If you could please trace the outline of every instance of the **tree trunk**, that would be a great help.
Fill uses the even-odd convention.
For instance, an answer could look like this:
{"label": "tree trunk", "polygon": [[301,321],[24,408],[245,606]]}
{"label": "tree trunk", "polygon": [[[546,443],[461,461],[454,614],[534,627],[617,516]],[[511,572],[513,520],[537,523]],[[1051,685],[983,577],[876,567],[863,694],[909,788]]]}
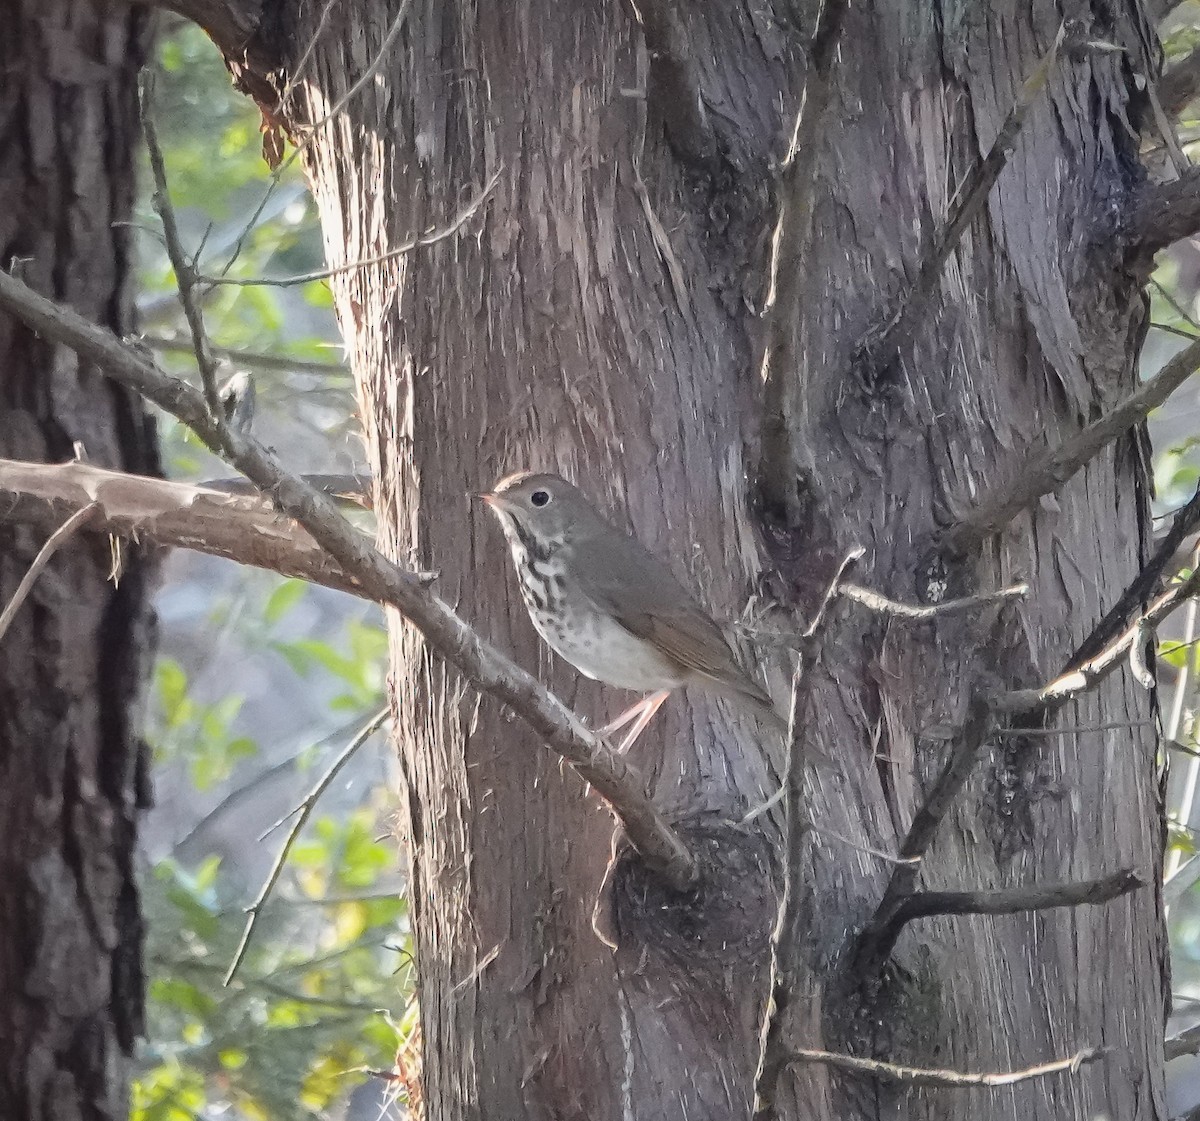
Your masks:
{"label": "tree trunk", "polygon": [[[23,1121],[117,1121],[128,1116],[128,1059],[142,1023],[141,921],[133,866],[137,811],[145,793],[143,745],[136,732],[136,703],[150,644],[149,568],[136,549],[123,549],[120,582],[109,579],[116,560],[106,537],[80,534],[67,542],[39,578],[0,644],[0,989],[0,1117]],[[7,8],[0,40],[0,199],[0,260],[36,288],[123,335],[133,326],[131,232],[120,224],[132,218],[138,133],[135,79],[144,57],[144,16],[125,8],[57,0],[20,0]],[[42,341],[13,320],[0,316],[0,455],[39,462],[65,462],[78,442],[94,464],[156,474],[157,458],[153,429],[139,401],[78,361],[72,351]],[[12,523],[0,525],[0,604],[7,604],[44,541],[44,535]]]}
{"label": "tree trunk", "polygon": [[[729,619],[754,595],[774,626],[797,628],[836,559],[855,543],[868,548],[854,579],[909,601],[944,579],[952,595],[1027,580],[1032,592],[1020,605],[913,625],[843,604],[833,614],[804,714],[807,740],[836,763],[811,775],[811,813],[819,828],[894,853],[946,755],[972,690],[1036,685],[1054,674],[1139,567],[1149,534],[1145,450],[1132,438],[1113,446],[1059,493],[967,556],[937,556],[931,537],[1033,447],[1068,436],[1130,389],[1146,318],[1139,278],[1118,251],[1121,208],[1141,177],[1136,137],[1153,33],[1136,1],[1100,25],[1088,5],[851,3],[817,173],[814,243],[802,266],[795,367],[782,371],[784,439],[757,485],[764,417],[757,361],[777,166],[798,104],[814,9],[792,26],[789,4],[643,4],[651,54],[628,4],[413,0],[402,31],[361,88],[401,3],[336,5],[318,33],[323,4],[285,5],[255,43],[289,77],[317,35],[283,119],[301,126],[339,110],[305,148],[332,266],[376,256],[449,219],[496,172],[499,183],[468,234],[335,278],[332,287],[357,374],[385,550],[410,565],[439,570],[441,594],[590,717],[612,716],[629,698],[587,685],[539,646],[521,605],[498,530],[463,497],[510,469],[543,466],[572,476]],[[391,653],[408,810],[429,1118],[721,1121],[748,1116],[777,887],[778,821],[731,825],[778,786],[782,750],[747,719],[702,695],[674,698],[636,746],[636,761],[705,864],[699,896],[677,900],[624,858],[605,883],[613,826],[597,800],[517,723],[465,690],[396,618]],[[1103,1046],[1109,1057],[1076,1073],[975,1093],[974,1118],[1161,1118],[1165,969],[1161,899],[1153,887],[1111,904],[1005,917],[921,919],[904,934],[883,988],[858,990],[845,975],[849,942],[878,902],[891,866],[858,850],[820,838],[806,889],[810,971],[788,1030],[792,1042],[937,1067],[1004,1071]],[[1157,878],[1163,821],[1149,696],[1119,675],[1062,716],[1064,726],[1133,721],[1132,729],[998,740],[941,831],[921,879],[927,887],[983,888],[1088,878],[1129,866]],[[1062,15],[1122,50],[1065,55],[1018,137],[1009,168],[947,265],[913,340],[885,370],[870,370],[856,349],[915,272],[965,168],[990,146],[1021,85],[1053,42]],[[783,1074],[783,1118],[960,1117],[961,1091],[894,1089],[798,1065]],[[782,698],[790,663],[777,656],[768,673]]]}

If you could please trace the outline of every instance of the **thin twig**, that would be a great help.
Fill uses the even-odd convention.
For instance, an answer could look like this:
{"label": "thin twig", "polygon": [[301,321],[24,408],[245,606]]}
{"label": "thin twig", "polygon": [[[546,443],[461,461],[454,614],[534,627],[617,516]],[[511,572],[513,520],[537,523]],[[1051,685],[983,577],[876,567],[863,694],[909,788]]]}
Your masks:
{"label": "thin twig", "polygon": [[226,276],[238,259],[250,234],[253,230],[284,175],[306,149],[308,145],[324,126],[334,119],[367,84],[378,71],[403,26],[411,0],[402,0],[401,5],[380,48],[364,72],[318,122],[306,127],[307,131],[295,144],[288,157],[272,170],[270,183],[252,214],[236,240],[230,255],[219,274],[222,278]]}
{"label": "thin twig", "polygon": [[[350,372],[347,364],[289,357],[285,355],[255,351],[248,351],[214,345],[209,348],[214,357],[259,370],[303,373],[334,376],[347,376]],[[166,353],[178,353],[195,354],[191,342],[151,335],[143,335],[137,340],[153,350]]]}
{"label": "thin twig", "polygon": [[947,551],[969,551],[987,538],[999,533],[1021,512],[1032,507],[1043,496],[1059,489],[1114,440],[1145,419],[1152,410],[1160,406],[1200,365],[1200,339],[1196,339],[1165,364],[1161,370],[1105,415],[1054,447],[1030,453],[1010,481],[984,493],[965,517],[940,535],[940,545]]}
{"label": "thin twig", "polygon": [[98,504],[93,502],[72,514],[47,540],[37,554],[0,616],[0,641],[2,641],[13,620],[41,574],[57,551],[97,512]]}
{"label": "thin twig", "polygon": [[1196,332],[1200,332],[1200,323],[1188,311],[1171,291],[1153,275],[1149,280],[1150,285],[1155,288],[1172,309],[1187,323],[1194,329],[1192,334],[1183,333],[1183,337],[1193,340],[1197,337]]}
{"label": "thin twig", "polygon": [[925,620],[944,615],[968,611],[999,602],[1026,598],[1029,592],[1028,584],[1020,584],[994,591],[947,601],[932,605],[913,605],[893,600],[875,591],[847,582],[840,587],[839,594],[879,613],[910,620]]}
{"label": "thin twig", "polygon": [[500,701],[529,726],[542,742],[567,761],[610,807],[649,869],[680,890],[693,886],[697,875],[696,861],[647,794],[643,777],[530,674],[484,640],[439,597],[427,590],[423,576],[402,568],[378,552],[369,539],[346,520],[333,501],[280,467],[273,454],[253,437],[213,423],[202,395],[188,383],[165,374],[135,350],[69,308],[40,296],[22,282],[0,270],[0,306],[39,333],[74,350],[108,376],[143,395],[191,428],[204,444],[251,479],[281,509],[294,518],[371,599],[392,606],[424,635],[432,651],[457,668],[474,687]]}
{"label": "thin twig", "polygon": [[[1185,657],[1175,684],[1169,719],[1165,731],[1167,741],[1176,741],[1183,735],[1185,715],[1189,710],[1190,693],[1194,690],[1194,680],[1199,670],[1197,652],[1194,648]],[[1200,755],[1194,755],[1189,758],[1176,817],[1185,825],[1189,824],[1195,802],[1197,789],[1200,784]],[[1195,639],[1200,618],[1197,601],[1194,597],[1189,600],[1185,620],[1185,641],[1189,644]],[[1168,885],[1177,880],[1180,870],[1181,850],[1177,847],[1171,850],[1165,862],[1164,879]],[[1200,546],[1192,552],[1191,562],[1194,569],[1200,562]]]}
{"label": "thin twig", "polygon": [[139,103],[142,127],[155,186],[152,198],[153,205],[161,220],[166,250],[174,271],[180,300],[189,329],[194,353],[208,408],[214,423],[223,424],[223,412],[220,401],[217,363],[211,351],[196,290],[197,276],[194,260],[189,260],[183,245],[170,195],[163,154],[157,136],[150,104],[154,87],[154,70],[149,70],[143,79]]}
{"label": "thin twig", "polygon": [[776,1116],[775,1099],[779,1076],[789,1059],[784,1041],[784,1028],[804,958],[804,947],[810,925],[805,907],[800,904],[801,872],[810,825],[804,801],[804,785],[807,742],[801,720],[803,702],[801,696],[817,652],[817,645],[828,607],[836,597],[843,574],[865,551],[855,546],[842,560],[803,636],[792,683],[784,777],[784,822],[783,885],[776,924],[771,941],[771,965],[768,995],[764,1010],[760,1039],[760,1056],[754,1082],[754,1121],[765,1121]]}
{"label": "thin twig", "polygon": [[337,0],[325,0],[324,4],[316,25],[303,52],[294,67],[290,68],[283,88],[279,96],[279,105],[286,106],[294,89],[304,72],[330,16],[332,10]]}
{"label": "thin twig", "polygon": [[1197,336],[1194,331],[1186,331],[1175,326],[1158,321],[1152,321],[1149,325],[1153,328],[1173,335],[1184,339],[1188,341],[1193,341]]}
{"label": "thin twig", "polygon": [[1155,721],[1148,720],[1144,721],[1121,721],[1107,722],[1089,725],[1078,725],[1055,728],[1006,727],[996,728],[994,734],[1000,737],[1008,736],[1021,738],[1034,737],[1048,737],[1076,735],[1114,730],[1128,730],[1139,728],[1155,727]]}
{"label": "thin twig", "polygon": [[919,265],[914,280],[897,302],[895,309],[882,326],[869,334],[861,344],[860,353],[872,378],[878,377],[894,363],[915,332],[918,322],[935,290],[945,265],[965,231],[981,210],[1008,161],[1026,117],[1035,100],[1045,87],[1054,68],[1065,34],[1065,27],[1061,26],[1050,49],[1022,85],[989,150],[976,158],[957,188],[948,208],[946,219],[933,238]]}
{"label": "thin twig", "polygon": [[1081,1066],[1101,1059],[1106,1053],[1103,1048],[1084,1049],[1070,1057],[1011,1072],[994,1072],[978,1073],[928,1068],[918,1068],[831,1052],[799,1049],[791,1052],[791,1061],[826,1065],[848,1073],[864,1075],[885,1082],[905,1085],[948,1088],[1001,1087],[1040,1077],[1060,1073],[1076,1073]]}
{"label": "thin twig", "polygon": [[903,900],[895,912],[892,921],[898,928],[917,918],[942,915],[998,915],[1084,905],[1094,905],[1110,901],[1146,885],[1148,881],[1132,870],[1126,869],[1109,876],[1081,882],[980,891],[916,891]]}
{"label": "thin twig", "polygon": [[212,286],[265,287],[289,288],[342,275],[399,258],[419,248],[428,247],[453,236],[479,211],[502,174],[502,170],[494,173],[483,188],[464,208],[460,210],[449,224],[413,238],[401,245],[374,256],[340,265],[287,276],[238,278],[221,275],[216,276],[200,275],[196,278],[198,282]]}
{"label": "thin twig", "polygon": [[876,978],[890,956],[903,925],[896,922],[897,915],[908,899],[913,896],[921,864],[933,841],[939,826],[972,772],[982,749],[991,731],[992,717],[987,704],[979,694],[972,693],[968,700],[968,710],[958,741],[954,743],[937,781],[915,816],[899,852],[906,862],[894,868],[882,899],[855,942],[852,956],[851,975],[870,982]]}
{"label": "thin twig", "polygon": [[818,836],[893,865],[919,862],[919,858],[906,858],[895,856],[877,848],[857,842],[827,827],[818,827],[810,823],[810,830]]}
{"label": "thin twig", "polygon": [[1152,555],[1123,593],[1074,653],[1067,667],[1069,669],[1094,657],[1127,625],[1133,612],[1141,608],[1157,588],[1163,573],[1186,539],[1200,528],[1200,484],[1193,497],[1176,512],[1171,525]]}
{"label": "thin twig", "polygon": [[260,914],[281,875],[291,849],[322,795],[353,756],[389,718],[389,710],[384,708],[371,718],[326,769],[293,812],[296,818],[279,851],[264,883],[253,903],[246,909],[247,919],[241,938],[233,959],[224,977],[223,983],[226,987],[230,985],[245,957]]}
{"label": "thin twig", "polygon": [[1175,610],[1200,592],[1200,570],[1196,570],[1186,579],[1174,585],[1154,600],[1147,608],[1143,619],[1129,627],[1092,658],[1077,664],[1073,658],[1068,669],[1044,686],[1014,691],[991,698],[991,706],[994,712],[1030,717],[1052,714],[1074,697],[1092,688],[1126,661],[1130,645],[1145,628],[1153,628]]}

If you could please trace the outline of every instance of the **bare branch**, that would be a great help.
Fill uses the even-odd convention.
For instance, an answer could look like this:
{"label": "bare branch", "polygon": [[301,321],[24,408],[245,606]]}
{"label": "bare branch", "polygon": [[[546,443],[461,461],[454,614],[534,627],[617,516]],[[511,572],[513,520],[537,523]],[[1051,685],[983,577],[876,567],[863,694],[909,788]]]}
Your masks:
{"label": "bare branch", "polygon": [[[353,473],[306,473],[298,477],[303,481],[325,495],[368,510],[373,509],[372,481],[370,476]],[[230,477],[203,481],[196,486],[226,494],[260,496],[261,492],[255,485],[245,478]]]}
{"label": "bare branch", "polygon": [[28,596],[37,580],[55,554],[97,511],[97,504],[93,502],[73,513],[45,542],[19,584],[11,599],[0,614],[0,641],[4,637],[20,607]]}
{"label": "bare branch", "polygon": [[235,497],[203,485],[197,486],[107,470],[79,462],[51,465],[0,460],[0,517],[9,522],[26,522],[48,528],[91,507],[91,526],[120,537],[194,550],[368,598],[362,586],[291,519],[279,514],[258,492]]}
{"label": "bare branch", "polygon": [[993,698],[991,704],[995,712],[1019,715],[1044,715],[1056,711],[1075,696],[1092,688],[1126,661],[1130,645],[1148,630],[1153,628],[1189,599],[1200,592],[1200,568],[1186,579],[1174,585],[1154,600],[1139,619],[1094,656],[1082,662],[1073,656],[1064,672],[1048,684],[1039,688],[1018,690]]}
{"label": "bare branch", "polygon": [[206,31],[225,55],[236,58],[244,56],[246,48],[256,34],[262,12],[262,0],[157,0],[149,0],[149,6],[159,6],[174,12],[195,23]]}
{"label": "bare branch", "polygon": [[[253,903],[246,910],[247,920],[238,946],[222,983],[227,987],[231,984],[248,950],[258,918],[281,874],[290,851],[320,798],[350,759],[387,721],[390,712],[385,708],[378,712],[357,734],[338,755],[292,812],[296,818],[280,849],[264,883]],[[266,833],[259,840],[265,839]]]}
{"label": "bare branch", "polygon": [[210,349],[199,300],[196,293],[197,275],[194,261],[189,260],[184,249],[175,214],[170,198],[164,160],[150,109],[150,101],[153,95],[154,72],[150,70],[144,76],[139,98],[141,122],[155,186],[151,202],[161,219],[166,250],[174,271],[180,299],[192,339],[193,351],[203,386],[205,399],[214,424],[221,425],[223,416],[218,387],[218,367]]}
{"label": "bare branch", "polygon": [[[214,357],[226,360],[234,364],[262,370],[336,376],[345,376],[349,374],[348,364],[290,357],[281,354],[242,350],[214,345],[209,348]],[[150,335],[142,335],[136,340],[156,351],[165,353],[194,354],[192,342]]]}
{"label": "bare branch", "polygon": [[892,920],[898,928],[917,918],[941,915],[999,915],[1107,902],[1147,885],[1148,881],[1132,870],[1126,869],[1109,876],[1080,882],[983,891],[916,891],[901,902]]}
{"label": "bare branch", "polygon": [[1173,181],[1164,183],[1145,181],[1135,196],[1124,229],[1126,243],[1140,253],[1151,254],[1200,231],[1200,167],[1193,166]]}
{"label": "bare branch", "polygon": [[900,297],[894,310],[884,324],[867,334],[860,347],[860,358],[873,378],[880,375],[895,362],[912,337],[936,288],[945,265],[965,231],[980,212],[1008,161],[1026,117],[1035,100],[1045,87],[1054,68],[1065,34],[1065,27],[1061,25],[1052,46],[1023,84],[987,153],[980,153],[962,179],[949,205],[946,219],[929,244],[910,287]]}
{"label": "bare branch", "polygon": [[779,211],[772,237],[760,371],[764,389],[758,484],[770,503],[780,509],[790,509],[793,496],[786,482],[794,477],[791,435],[785,414],[785,392],[795,373],[803,315],[799,305],[805,258],[812,240],[816,178],[824,124],[833,90],[833,70],[849,0],[822,0],[816,27],[807,57],[807,73],[789,145],[780,169]]}
{"label": "bare branch", "polygon": [[1182,59],[1174,63],[1163,73],[1158,83],[1158,94],[1163,111],[1170,119],[1178,118],[1185,108],[1200,95],[1200,50],[1194,50]]}
{"label": "bare branch", "polygon": [[1029,591],[1028,585],[1021,584],[991,592],[945,601],[932,605],[913,605],[893,600],[867,588],[847,583],[840,587],[839,594],[879,613],[909,620],[926,620],[940,616],[968,611],[996,603],[1025,598]]}
{"label": "bare branch", "polygon": [[867,1076],[885,1082],[905,1085],[947,1088],[1001,1087],[1040,1077],[1060,1073],[1076,1073],[1081,1066],[1101,1059],[1107,1053],[1101,1048],[1084,1049],[1071,1057],[1011,1072],[972,1073],[941,1069],[917,1068],[842,1054],[813,1050],[796,1050],[791,1053],[791,1061],[826,1065],[845,1072]]}
{"label": "bare branch", "polygon": [[850,975],[870,982],[877,977],[890,956],[904,924],[896,922],[898,914],[914,894],[921,864],[930,847],[942,821],[972,772],[992,728],[992,716],[986,703],[977,693],[969,696],[967,715],[957,742],[952,744],[949,755],[934,786],[915,815],[898,855],[906,861],[894,867],[882,900],[856,940],[853,948]]}
{"label": "bare branch", "polygon": [[675,0],[640,0],[636,8],[643,30],[650,66],[650,81],[645,95],[653,99],[662,117],[668,139],[677,156],[686,163],[701,167],[709,166],[717,155],[716,141],[700,88],[695,66],[687,51],[687,36],[681,24]]}
{"label": "bare branch", "polygon": [[1068,670],[1093,658],[1127,625],[1132,614],[1144,604],[1157,587],[1164,572],[1187,538],[1200,528],[1200,485],[1192,498],[1176,512],[1170,528],[1150,558],[1115,604],[1105,615],[1075,652],[1067,666]]}
{"label": "bare branch", "polygon": [[1010,481],[984,493],[965,517],[940,535],[939,543],[945,551],[967,552],[989,537],[998,534],[1021,512],[1032,507],[1041,497],[1060,488],[1114,440],[1145,419],[1151,411],[1161,405],[1200,365],[1200,343],[1198,338],[1163,365],[1162,369],[1109,412],[1057,446],[1039,451],[1031,452]]}
{"label": "bare branch", "polygon": [[760,1055],[754,1083],[754,1109],[752,1121],[766,1121],[776,1116],[775,1095],[780,1074],[787,1063],[789,1053],[784,1044],[783,1031],[802,964],[809,923],[807,911],[798,900],[808,832],[812,829],[805,806],[804,785],[807,740],[801,718],[808,692],[802,694],[811,665],[816,656],[818,639],[828,608],[848,567],[865,553],[859,546],[846,553],[803,636],[792,683],[784,779],[782,786],[785,813],[784,880],[776,924],[771,941],[771,968],[768,996],[764,1010],[760,1044]]}
{"label": "bare branch", "polygon": [[1182,1031],[1164,1041],[1164,1056],[1166,1061],[1189,1055],[1195,1055],[1200,1053],[1200,1023]]}
{"label": "bare branch", "polygon": [[289,288],[334,277],[399,258],[419,248],[428,247],[453,236],[479,211],[500,178],[502,171],[496,171],[481,191],[445,226],[431,230],[381,254],[340,265],[299,274],[277,277],[234,278],[223,274],[218,276],[198,275],[197,281],[211,286],[268,287]]}
{"label": "bare branch", "polygon": [[609,805],[649,867],[678,889],[690,886],[697,876],[695,860],[647,796],[643,778],[535,678],[481,638],[438,597],[427,590],[420,576],[392,563],[343,517],[332,500],[281,468],[271,453],[252,437],[217,425],[209,415],[202,395],[190,385],[163,373],[130,347],[66,307],[46,299],[10,275],[0,272],[0,306],[46,337],[70,347],[110,377],[135,390],[188,425],[208,447],[245,474],[284,511],[297,520],[345,571],[353,574],[366,596],[394,607],[425,635],[432,649],[461,672],[471,684],[507,705],[551,748],[569,762]]}

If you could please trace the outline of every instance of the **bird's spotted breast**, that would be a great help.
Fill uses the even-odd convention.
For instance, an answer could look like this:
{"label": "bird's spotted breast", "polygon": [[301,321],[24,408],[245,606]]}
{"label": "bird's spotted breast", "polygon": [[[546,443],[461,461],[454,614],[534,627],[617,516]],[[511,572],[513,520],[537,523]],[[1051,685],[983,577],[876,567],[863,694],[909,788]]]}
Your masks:
{"label": "bird's spotted breast", "polygon": [[564,558],[559,553],[533,559],[514,542],[513,554],[523,599],[535,628],[544,641],[560,656],[585,675],[617,687],[644,691],[676,688],[683,680],[679,667],[666,658],[651,644],[633,635],[608,615],[595,609],[580,590],[573,588]]}

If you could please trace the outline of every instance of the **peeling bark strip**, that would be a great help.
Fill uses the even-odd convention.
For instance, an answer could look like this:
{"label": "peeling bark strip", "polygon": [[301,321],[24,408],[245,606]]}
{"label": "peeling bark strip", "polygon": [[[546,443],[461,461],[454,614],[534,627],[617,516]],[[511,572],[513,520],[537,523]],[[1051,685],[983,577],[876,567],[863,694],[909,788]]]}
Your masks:
{"label": "peeling bark strip", "polygon": [[[15,611],[0,649],[0,1117],[17,1121],[126,1121],[130,1056],[143,1023],[142,927],[133,865],[138,811],[147,794],[144,751],[136,725],[139,693],[151,650],[152,618],[147,604],[153,572],[136,547],[127,548],[119,587],[106,580],[112,560],[106,543],[83,531],[62,542]],[[107,331],[125,335],[133,328],[131,231],[137,139],[135,81],[144,56],[144,13],[127,7],[60,0],[18,0],[4,6],[0,51],[0,261]],[[0,313],[0,455],[36,461],[68,460],[78,440],[96,465],[151,474],[159,470],[153,428],[136,396],[106,380],[67,349]],[[0,507],[0,604],[9,604],[47,539],[41,528],[24,524]]]}

